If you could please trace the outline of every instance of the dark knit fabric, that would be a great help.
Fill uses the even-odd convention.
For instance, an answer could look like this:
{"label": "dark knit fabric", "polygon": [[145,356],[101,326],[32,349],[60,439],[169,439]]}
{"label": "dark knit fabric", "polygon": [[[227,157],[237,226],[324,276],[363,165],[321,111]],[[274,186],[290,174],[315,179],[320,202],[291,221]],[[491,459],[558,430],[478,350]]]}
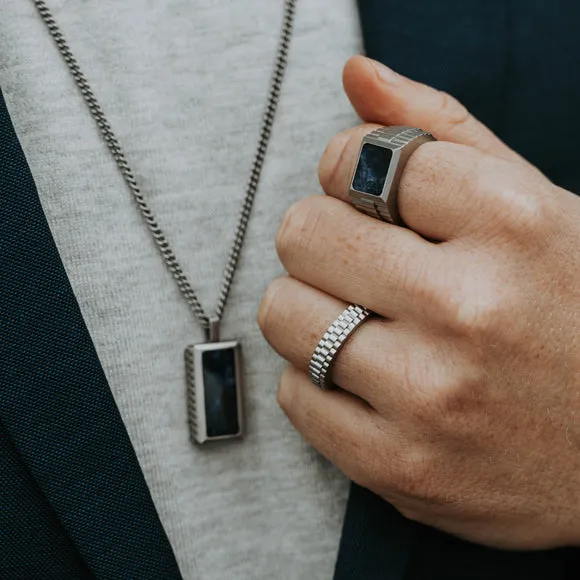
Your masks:
{"label": "dark knit fabric", "polygon": [[10,579],[126,578],[179,579],[180,574],[170,546],[160,522],[140,468],[80,312],[42,210],[35,186],[0,92],[0,524],[0,577]]}

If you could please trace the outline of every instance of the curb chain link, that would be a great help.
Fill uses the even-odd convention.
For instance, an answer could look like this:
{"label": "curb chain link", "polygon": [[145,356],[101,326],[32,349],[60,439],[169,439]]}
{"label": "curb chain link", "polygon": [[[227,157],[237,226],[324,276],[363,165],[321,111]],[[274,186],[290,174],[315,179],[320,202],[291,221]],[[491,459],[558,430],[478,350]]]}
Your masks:
{"label": "curb chain link", "polygon": [[[45,23],[77,86],[104,140],[116,163],[160,254],[194,316],[202,327],[207,330],[210,326],[210,318],[205,312],[196,293],[175,254],[171,245],[139,187],[133,172],[126,159],[124,152],[87,80],[54,18],[52,13],[44,0],[33,0],[39,14]],[[230,249],[215,309],[215,318],[221,320],[232,285],[238,264],[263,166],[281,93],[281,89],[286,69],[297,0],[285,0],[283,22],[277,49],[274,68],[270,83],[266,105],[261,124],[258,144],[251,169],[232,245]]]}

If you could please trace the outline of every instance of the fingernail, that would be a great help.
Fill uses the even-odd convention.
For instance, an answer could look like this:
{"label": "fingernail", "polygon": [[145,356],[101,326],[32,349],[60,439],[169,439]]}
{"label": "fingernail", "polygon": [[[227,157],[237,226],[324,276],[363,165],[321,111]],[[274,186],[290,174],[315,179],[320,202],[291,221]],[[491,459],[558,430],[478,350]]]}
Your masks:
{"label": "fingernail", "polygon": [[400,75],[394,71],[390,68],[379,62],[371,59],[371,61],[375,69],[380,80],[388,84],[397,84],[400,79]]}

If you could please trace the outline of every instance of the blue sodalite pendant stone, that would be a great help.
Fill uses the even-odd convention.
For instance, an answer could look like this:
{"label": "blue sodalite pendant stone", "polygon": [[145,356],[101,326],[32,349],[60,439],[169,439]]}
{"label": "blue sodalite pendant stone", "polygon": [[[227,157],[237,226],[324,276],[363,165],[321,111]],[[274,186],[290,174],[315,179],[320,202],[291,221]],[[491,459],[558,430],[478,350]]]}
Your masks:
{"label": "blue sodalite pendant stone", "polygon": [[188,402],[189,420],[192,438],[196,443],[204,443],[210,440],[235,438],[242,435],[241,383],[242,377],[239,345],[236,341],[198,344],[188,347],[185,352],[186,371],[188,391]]}
{"label": "blue sodalite pendant stone", "polygon": [[385,183],[393,155],[393,151],[388,148],[369,143],[365,143],[362,147],[352,185],[353,189],[360,192],[378,196],[382,194]]}

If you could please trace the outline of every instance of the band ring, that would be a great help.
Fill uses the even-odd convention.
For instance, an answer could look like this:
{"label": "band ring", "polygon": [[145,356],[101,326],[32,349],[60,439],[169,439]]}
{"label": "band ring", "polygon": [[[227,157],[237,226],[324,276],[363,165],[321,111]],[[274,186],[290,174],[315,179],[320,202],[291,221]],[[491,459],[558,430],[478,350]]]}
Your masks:
{"label": "band ring", "polygon": [[359,326],[367,320],[372,312],[361,306],[352,304],[344,310],[330,326],[316,347],[311,358],[309,366],[309,375],[312,382],[317,386],[324,390],[332,388],[332,366],[339,352],[349,338]]}

